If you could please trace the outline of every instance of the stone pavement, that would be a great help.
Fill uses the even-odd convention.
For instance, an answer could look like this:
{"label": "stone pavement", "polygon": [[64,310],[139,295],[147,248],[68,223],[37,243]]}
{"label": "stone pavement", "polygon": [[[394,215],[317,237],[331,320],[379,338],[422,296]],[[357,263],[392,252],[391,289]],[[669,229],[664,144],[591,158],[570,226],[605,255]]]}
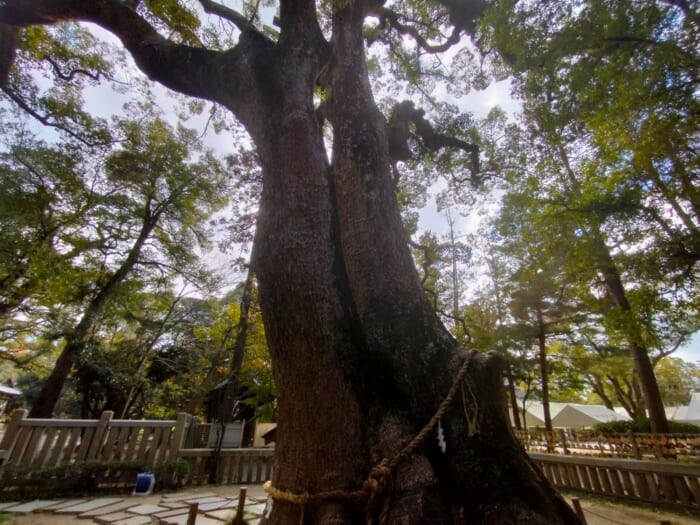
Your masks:
{"label": "stone pavement", "polygon": [[[95,523],[106,525],[141,525],[164,524],[186,525],[191,502],[199,504],[195,525],[222,525],[236,513],[240,486],[206,486],[188,488],[181,492],[143,496],[92,497],[67,500],[42,500],[0,503],[0,513],[13,514],[15,525],[67,525]],[[660,509],[647,509],[594,499],[581,498],[581,502],[588,525],[658,525],[664,521],[669,522],[673,525],[700,525],[700,517],[670,514]],[[261,485],[247,486],[247,495],[244,508],[245,518],[251,525],[258,523],[265,507],[266,496]],[[569,501],[573,495],[564,494]]]}
{"label": "stone pavement", "polygon": [[[196,525],[222,525],[235,516],[238,506],[239,487],[216,487],[217,492],[207,492],[196,490],[168,494],[144,496],[102,497],[56,500],[37,500],[25,502],[0,502],[0,512],[21,516],[30,514],[42,518],[37,523],[68,523],[80,520],[83,524],[89,521],[104,525],[149,525],[153,524],[174,525],[187,525],[190,509],[193,504],[197,503]],[[249,525],[257,525],[264,511],[266,498],[260,485],[248,488],[243,509],[245,519]]]}

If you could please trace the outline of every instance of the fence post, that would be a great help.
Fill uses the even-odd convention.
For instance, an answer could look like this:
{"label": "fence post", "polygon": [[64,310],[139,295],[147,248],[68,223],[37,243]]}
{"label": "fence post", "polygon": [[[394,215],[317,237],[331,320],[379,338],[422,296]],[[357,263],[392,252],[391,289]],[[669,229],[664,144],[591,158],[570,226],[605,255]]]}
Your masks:
{"label": "fence post", "polygon": [[26,417],[29,412],[25,409],[15,409],[12,414],[6,428],[2,441],[0,444],[0,468],[4,465],[11,456],[22,422]]}
{"label": "fence post", "polygon": [[2,442],[0,442],[0,450],[9,451],[11,448],[22,421],[26,418],[28,411],[25,409],[15,409],[12,413],[10,420],[6,427]]}
{"label": "fence post", "polygon": [[629,434],[631,441],[634,457],[636,459],[641,460],[642,456],[634,433],[633,430],[629,430]]}
{"label": "fence post", "polygon": [[170,458],[174,459],[179,457],[179,452],[183,445],[190,417],[186,412],[179,412],[176,419],[175,428],[172,438],[170,452]]}
{"label": "fence post", "polygon": [[114,411],[103,411],[96,428],[85,460],[89,461],[94,459],[98,459],[103,443],[105,435],[114,414]]}
{"label": "fence post", "polygon": [[562,446],[564,454],[566,455],[570,454],[570,452],[568,448],[567,443],[566,435],[564,429],[559,429],[559,433]]}

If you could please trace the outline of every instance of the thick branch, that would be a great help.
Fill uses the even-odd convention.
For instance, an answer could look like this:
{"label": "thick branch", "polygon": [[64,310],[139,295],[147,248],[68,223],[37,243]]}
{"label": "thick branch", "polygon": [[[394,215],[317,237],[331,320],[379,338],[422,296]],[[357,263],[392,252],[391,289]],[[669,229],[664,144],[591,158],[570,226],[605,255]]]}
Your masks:
{"label": "thick branch", "polygon": [[[152,79],[160,82],[166,86],[181,93],[205,99],[215,99],[214,91],[215,83],[210,81],[217,76],[213,62],[225,56],[230,60],[231,55],[174,43],[162,36],[148,23],[125,4],[116,0],[94,0],[87,2],[80,0],[7,0],[0,5],[0,22],[20,27],[38,24],[47,24],[70,20],[78,20],[94,22],[117,36],[131,53],[140,69]],[[232,64],[228,63],[226,69],[230,72]]]}
{"label": "thick branch", "polygon": [[[389,122],[389,137],[390,155],[393,160],[408,160],[412,155],[407,141],[413,136],[420,138],[422,146],[431,151],[435,151],[445,148],[453,148],[460,149],[470,154],[471,160],[471,168],[474,178],[479,172],[479,149],[477,145],[471,144],[457,138],[436,132],[431,125],[424,117],[423,111],[415,108],[411,101],[404,101],[394,106]],[[413,134],[410,127],[411,123],[414,128]]]}
{"label": "thick branch", "polygon": [[255,26],[247,19],[242,15],[233,9],[211,0],[199,0],[200,3],[205,12],[210,14],[214,14],[234,24],[241,32],[248,31],[258,33],[260,34]]}

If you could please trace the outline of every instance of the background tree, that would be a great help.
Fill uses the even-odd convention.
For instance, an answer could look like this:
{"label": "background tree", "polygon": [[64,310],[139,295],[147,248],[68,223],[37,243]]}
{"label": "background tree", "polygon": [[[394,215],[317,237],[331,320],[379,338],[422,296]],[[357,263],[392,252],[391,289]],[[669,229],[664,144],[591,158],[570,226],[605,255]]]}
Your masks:
{"label": "background tree", "polygon": [[[492,23],[482,44],[499,49],[499,59],[515,72],[515,89],[523,97],[525,119],[533,136],[543,139],[539,147],[549,149],[552,159],[558,158],[565,188],[554,200],[579,220],[576,230],[586,239],[584,252],[590,254],[611,302],[605,316],[606,326],[626,335],[654,430],[667,430],[664,411],[649,355],[660,342],[655,338],[662,330],[643,311],[678,311],[665,353],[697,329],[697,322],[686,322],[697,313],[697,304],[691,299],[678,309],[667,302],[669,297],[681,298],[696,282],[688,278],[696,264],[697,220],[697,119],[691,116],[697,112],[698,52],[697,12],[692,6],[673,2],[599,2],[579,5],[574,2],[537,2],[525,3],[498,2],[489,13]],[[655,268],[661,271],[646,281]],[[663,280],[663,292],[656,286]]]}
{"label": "background tree", "polygon": [[56,320],[50,338],[64,341],[60,355],[32,408],[32,415],[39,418],[50,415],[66,378],[82,349],[94,335],[110,302],[127,292],[129,279],[144,285],[163,288],[172,275],[201,279],[204,275],[196,270],[196,257],[191,250],[198,243],[203,246],[207,241],[201,224],[211,213],[226,202],[220,191],[225,186],[225,177],[220,166],[210,153],[200,151],[198,160],[186,162],[196,151],[196,140],[192,133],[184,129],[174,132],[160,119],[146,116],[147,108],[142,106],[140,123],[123,119],[116,121],[114,129],[122,138],[120,148],[81,149],[72,142],[64,143],[61,148],[29,143],[20,135],[6,156],[4,193],[11,209],[25,212],[6,215],[8,244],[3,257],[3,303],[7,330],[18,330],[50,311]]}

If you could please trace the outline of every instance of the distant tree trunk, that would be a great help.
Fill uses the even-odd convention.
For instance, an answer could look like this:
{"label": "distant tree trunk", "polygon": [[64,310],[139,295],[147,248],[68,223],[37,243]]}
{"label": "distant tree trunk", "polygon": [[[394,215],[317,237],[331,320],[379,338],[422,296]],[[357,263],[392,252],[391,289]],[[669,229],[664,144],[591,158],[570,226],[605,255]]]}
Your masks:
{"label": "distant tree trunk", "polygon": [[542,312],[538,309],[537,314],[538,329],[537,333],[538,349],[538,359],[540,371],[542,400],[545,429],[550,432],[553,430],[550,410],[549,391],[549,380],[546,347],[546,328],[543,317]]}
{"label": "distant tree trunk", "polygon": [[127,256],[117,270],[113,273],[86,307],[82,317],[72,332],[67,336],[65,345],[52,371],[43,384],[37,399],[30,410],[29,417],[38,418],[50,418],[61,393],[66,380],[77,358],[84,349],[106,306],[116,292],[118,287],[133,269],[137,262],[143,246],[157,223],[160,213],[151,214],[151,207],[147,205],[143,224],[138,237],[128,252]]}
{"label": "distant tree trunk", "polygon": [[636,322],[632,319],[634,315],[618,270],[613,261],[608,248],[599,236],[595,241],[602,277],[612,303],[619,308],[622,313],[627,316],[626,323],[626,332],[628,347],[633,359],[635,371],[639,379],[652,431],[658,433],[665,433],[669,431],[669,427],[661,395],[648,351],[643,345]]}
{"label": "distant tree trunk", "polygon": [[514,426],[518,430],[522,430],[522,426],[516,393],[516,387],[511,364],[507,362],[506,367],[506,375],[508,386],[508,392],[510,403],[512,417]]}
{"label": "distant tree trunk", "polygon": [[[240,378],[245,352],[249,322],[249,316],[253,294],[254,272],[252,262],[249,266],[240,301],[240,312],[227,380],[219,409],[218,420],[212,424],[216,423],[219,428],[218,439],[210,458],[209,483],[215,483],[217,478],[220,455],[225,435],[226,423],[233,421],[233,415],[236,397],[240,389]],[[255,253],[255,244],[251,251],[251,262]]]}
{"label": "distant tree trunk", "polygon": [[605,390],[602,382],[599,376],[595,375],[589,377],[589,383],[593,389],[596,395],[601,399],[603,403],[608,409],[613,410],[614,406],[613,402],[607,394]]}

